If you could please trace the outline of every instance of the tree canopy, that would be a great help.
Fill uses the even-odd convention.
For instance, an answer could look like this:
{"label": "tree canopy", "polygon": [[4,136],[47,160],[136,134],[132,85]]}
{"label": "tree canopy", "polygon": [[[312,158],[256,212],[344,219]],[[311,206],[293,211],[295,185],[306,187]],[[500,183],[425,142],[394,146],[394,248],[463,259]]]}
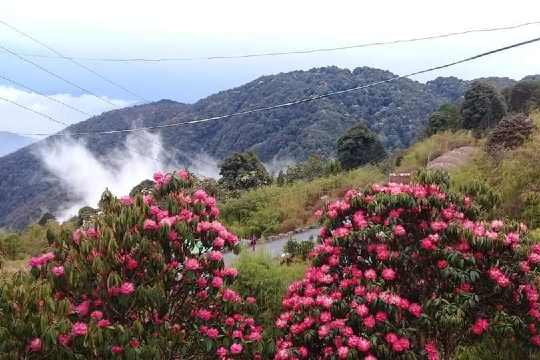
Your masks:
{"label": "tree canopy", "polygon": [[351,128],[341,137],[337,141],[337,157],[343,169],[352,169],[369,163],[373,163],[379,161],[385,157],[386,153],[383,145],[376,135],[372,132],[364,125],[358,125]]}
{"label": "tree canopy", "polygon": [[220,172],[221,178],[218,182],[228,190],[244,190],[270,184],[273,180],[262,163],[253,152],[244,152],[242,153],[236,153],[224,160],[220,165]]}
{"label": "tree canopy", "polygon": [[461,114],[463,119],[463,128],[475,130],[478,135],[487,129],[495,127],[498,122],[506,115],[507,111],[505,100],[494,87],[482,82],[478,81],[473,83],[465,95],[461,110]]}

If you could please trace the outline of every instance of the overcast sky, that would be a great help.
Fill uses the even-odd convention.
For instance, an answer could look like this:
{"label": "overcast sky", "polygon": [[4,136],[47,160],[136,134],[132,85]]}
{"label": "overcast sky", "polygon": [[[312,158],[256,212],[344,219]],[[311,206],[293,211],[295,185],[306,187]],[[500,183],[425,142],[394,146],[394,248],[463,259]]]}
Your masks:
{"label": "overcast sky", "polygon": [[[67,55],[89,57],[180,57],[226,55],[341,46],[376,41],[384,41],[478,28],[502,26],[540,20],[540,2],[536,0],[446,1],[319,1],[283,0],[261,1],[185,1],[55,0],[48,1],[0,1],[0,18],[43,41]],[[303,55],[229,60],[139,64],[84,62],[88,66],[146,98],[156,100],[166,98],[184,102],[193,102],[212,93],[240,85],[261,75],[331,65],[353,69],[359,66],[371,66],[402,74],[455,60],[509,44],[540,36],[540,24],[518,30],[468,35],[451,38],[396,45]],[[540,73],[540,42],[531,45],[417,78],[424,81],[440,76],[455,76],[466,79],[487,76],[506,76],[518,79],[526,75]],[[111,109],[109,105],[44,73],[0,50],[0,75],[7,76],[38,90],[92,113],[98,113]],[[31,59],[121,106],[137,103],[137,99],[64,60]],[[0,130],[24,132],[46,132],[58,130],[60,126],[0,100]],[[69,123],[84,120],[83,116],[0,80],[0,95],[49,114]],[[51,53],[0,24],[0,44],[17,52],[51,55]]]}

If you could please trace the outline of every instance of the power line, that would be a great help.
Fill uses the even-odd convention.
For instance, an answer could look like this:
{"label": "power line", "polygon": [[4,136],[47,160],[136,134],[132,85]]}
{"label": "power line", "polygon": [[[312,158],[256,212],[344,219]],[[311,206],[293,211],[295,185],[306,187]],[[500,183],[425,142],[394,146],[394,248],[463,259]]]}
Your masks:
{"label": "power line", "polygon": [[[393,45],[403,43],[415,42],[445,38],[475,33],[479,33],[511,30],[533,25],[540,25],[540,20],[511,25],[496,27],[471,29],[463,31],[417,37],[387,41],[356,44],[345,46],[325,48],[305,49],[294,50],[245,54],[241,55],[194,57],[174,57],[152,58],[109,58],[65,56],[57,53],[58,56],[51,56],[39,54],[25,54],[24,56],[40,58],[58,59],[71,60],[69,61],[80,60],[103,62],[146,62],[150,63],[157,62],[199,61],[225,60],[274,56],[278,56],[300,54],[307,54],[323,52],[329,52],[369,47],[388,45]],[[0,20],[1,23],[5,23]]]}
{"label": "power line", "polygon": [[51,101],[55,102],[64,106],[81,114],[88,116],[93,116],[93,115],[87,112],[77,108],[73,106],[55,98],[52,96],[47,95],[37,90],[27,86],[21,83],[0,74],[0,79],[2,79],[11,83],[19,87],[27,90],[37,94],[50,100]]}
{"label": "power line", "polygon": [[87,132],[65,133],[58,133],[54,134],[50,133],[23,133],[20,135],[47,136],[70,136],[99,135],[123,133],[129,133],[139,131],[146,131],[194,124],[251,114],[259,112],[284,108],[333,96],[361,90],[400,79],[414,76],[446,68],[474,60],[497,53],[540,41],[540,36],[533,39],[517,43],[485,52],[446,64],[432,67],[427,69],[417,71],[404,75],[396,76],[383,80],[355,87],[313,96],[275,105],[257,108],[249,110],[211,117],[196,120],[146,127],[133,128],[127,129]]}
{"label": "power line", "polygon": [[[48,119],[54,122],[64,125],[69,126],[69,124],[60,120],[57,119],[42,112],[33,109],[27,106],[21,104],[13,100],[0,96],[0,100],[10,103],[26,110]],[[47,135],[43,135],[41,136],[45,136]]]}
{"label": "power line", "polygon": [[9,49],[1,45],[0,44],[0,49],[5,51],[23,61],[28,63],[54,77],[84,92],[94,96],[104,102],[116,108],[117,105],[106,99],[101,97],[89,90],[84,88],[65,78],[28,59]]}
{"label": "power line", "polygon": [[48,45],[25,32],[13,26],[2,20],[0,20],[0,23],[4,25],[14,31],[23,36],[44,47],[55,54],[59,57],[63,58],[68,60],[77,66],[89,72],[98,77],[104,81],[145,102],[150,102],[148,100],[116,82],[111,80],[89,67],[77,61],[73,58],[66,57],[61,53],[55,49]]}

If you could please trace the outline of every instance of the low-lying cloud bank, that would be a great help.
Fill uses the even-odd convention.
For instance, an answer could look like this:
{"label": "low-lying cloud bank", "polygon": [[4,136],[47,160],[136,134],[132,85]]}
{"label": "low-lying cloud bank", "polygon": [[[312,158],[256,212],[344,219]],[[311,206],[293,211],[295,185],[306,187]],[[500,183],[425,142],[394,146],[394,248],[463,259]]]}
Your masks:
{"label": "low-lying cloud bank", "polygon": [[63,221],[76,214],[79,209],[84,206],[96,206],[103,192],[107,188],[114,194],[118,196],[128,194],[132,188],[145,179],[151,179],[154,172],[158,170],[172,170],[184,167],[201,176],[217,177],[218,173],[216,160],[205,154],[201,154],[193,157],[192,164],[179,164],[165,155],[162,144],[158,135],[147,133],[129,134],[124,144],[113,151],[105,158],[97,158],[86,146],[83,142],[69,138],[59,140],[40,147],[36,154],[51,173],[62,181],[63,185],[74,197],[81,200],[74,203],[67,204],[55,214],[59,220]]}

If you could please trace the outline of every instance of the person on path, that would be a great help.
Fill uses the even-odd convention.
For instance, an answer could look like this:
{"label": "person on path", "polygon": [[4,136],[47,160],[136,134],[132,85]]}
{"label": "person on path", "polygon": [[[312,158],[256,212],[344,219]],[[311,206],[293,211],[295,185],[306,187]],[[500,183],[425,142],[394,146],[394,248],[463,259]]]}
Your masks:
{"label": "person on path", "polygon": [[255,252],[256,246],[257,239],[255,235],[252,235],[251,237],[250,244],[252,248],[253,252],[254,250]]}

